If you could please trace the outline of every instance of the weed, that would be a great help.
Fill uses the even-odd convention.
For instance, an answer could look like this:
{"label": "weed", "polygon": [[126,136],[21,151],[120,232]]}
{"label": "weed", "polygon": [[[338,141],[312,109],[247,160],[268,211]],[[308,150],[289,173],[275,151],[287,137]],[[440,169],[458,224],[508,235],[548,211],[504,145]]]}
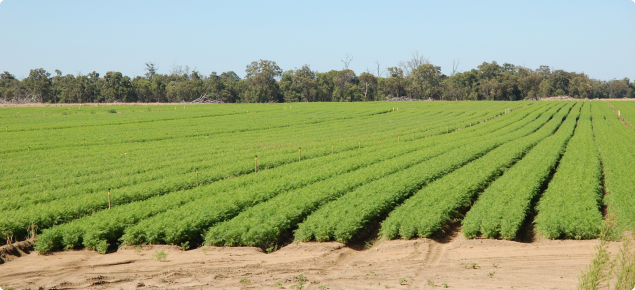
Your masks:
{"label": "weed", "polygon": [[447,282],[443,283],[442,284],[443,288],[448,288],[449,286]]}
{"label": "weed", "polygon": [[498,265],[494,263],[493,266],[495,268],[499,267],[498,266]]}
{"label": "weed", "polygon": [[432,287],[436,287],[438,285],[434,284],[436,283],[430,280],[427,280],[427,285]]}
{"label": "weed", "polygon": [[327,284],[319,286],[318,285],[318,289],[322,290],[329,289],[329,285]]}
{"label": "weed", "polygon": [[387,284],[385,284],[384,287],[386,288],[390,288],[391,286]]}
{"label": "weed", "polygon": [[488,272],[488,277],[490,278],[494,278],[493,277],[495,273],[496,272],[490,272],[489,274]]}
{"label": "weed", "polygon": [[399,284],[401,285],[405,285],[407,282],[408,281],[404,278],[400,278],[402,279],[399,279]]}
{"label": "weed", "polygon": [[464,269],[477,269],[481,267],[476,263],[472,263],[470,265],[466,265],[465,264]]}
{"label": "weed", "polygon": [[181,243],[181,245],[182,251],[186,251],[190,248],[189,241],[184,242],[186,243]]}
{"label": "weed", "polygon": [[283,288],[282,283],[279,281],[278,280],[275,284],[276,287],[279,288]]}
{"label": "weed", "polygon": [[291,288],[296,288],[294,289],[300,290],[304,289],[305,285],[307,281],[307,279],[303,274],[299,274],[299,275],[295,277],[298,281],[296,285],[291,286]]}
{"label": "weed", "polygon": [[241,282],[239,283],[246,284],[250,282],[250,281],[251,280],[246,277],[243,278],[239,281]]}
{"label": "weed", "polygon": [[261,264],[264,264],[268,262],[264,260],[263,260],[262,259]]}
{"label": "weed", "polygon": [[108,109],[108,113],[116,113],[118,112],[114,109],[110,109],[109,111]]}
{"label": "weed", "polygon": [[371,274],[375,274],[375,271],[373,270],[370,271]]}
{"label": "weed", "polygon": [[203,248],[202,250],[205,255],[209,249],[210,248]]}
{"label": "weed", "polygon": [[[266,253],[271,253],[277,250],[278,249],[278,245],[274,245],[266,249]],[[233,176],[232,177],[233,179]]]}
{"label": "weed", "polygon": [[160,262],[166,262],[168,254],[166,254],[163,250],[161,251],[156,251],[154,255],[153,253],[153,260]]}
{"label": "weed", "polygon": [[141,252],[141,246],[137,246],[135,250],[135,254],[139,255]]}

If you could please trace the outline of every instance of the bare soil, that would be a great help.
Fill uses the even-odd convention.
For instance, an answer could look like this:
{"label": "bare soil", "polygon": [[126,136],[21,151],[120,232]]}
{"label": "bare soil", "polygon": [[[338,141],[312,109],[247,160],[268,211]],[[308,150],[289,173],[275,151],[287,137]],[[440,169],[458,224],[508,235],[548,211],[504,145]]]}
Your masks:
{"label": "bare soil", "polygon": [[[182,252],[179,247],[162,245],[145,246],[139,249],[132,247],[121,248],[116,252],[103,255],[88,250],[59,252],[49,255],[23,252],[20,258],[9,259],[0,266],[0,287],[13,287],[17,289],[238,289],[278,289],[277,281],[287,290],[298,283],[297,275],[303,274],[307,281],[304,289],[432,289],[432,285],[457,289],[539,289],[574,289],[577,283],[577,276],[591,262],[598,240],[539,240],[529,243],[481,239],[467,240],[459,233],[453,237],[437,241],[430,239],[380,241],[371,247],[348,246],[335,242],[290,244],[271,254],[264,253],[260,248],[242,247],[204,247]],[[167,254],[166,261],[160,262],[152,258],[160,250]],[[620,243],[610,243],[610,251],[615,253]]]}

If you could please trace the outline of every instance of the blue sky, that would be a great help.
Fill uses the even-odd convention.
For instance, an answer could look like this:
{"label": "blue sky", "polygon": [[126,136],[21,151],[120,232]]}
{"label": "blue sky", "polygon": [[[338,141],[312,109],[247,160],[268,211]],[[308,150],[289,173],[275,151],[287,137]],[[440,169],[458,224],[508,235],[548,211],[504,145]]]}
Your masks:
{"label": "blue sky", "polygon": [[19,77],[28,76],[29,69],[41,67],[51,72],[58,68],[65,74],[118,71],[130,76],[143,74],[144,63],[150,61],[159,63],[159,73],[167,73],[173,64],[194,66],[203,74],[233,70],[243,77],[245,66],[252,61],[260,59],[274,60],[284,71],[308,64],[314,69],[322,72],[343,67],[341,60],[348,54],[355,57],[349,66],[358,73],[368,70],[376,72],[374,61],[379,61],[383,69],[408,59],[413,51],[419,51],[447,74],[451,73],[453,60],[460,59],[459,71],[470,70],[485,61],[505,62],[536,68],[541,65],[549,65],[554,68],[586,73],[592,77],[606,80],[627,77],[635,80],[635,0],[559,1],[536,0],[525,1],[261,1],[69,1],[0,0],[0,17],[4,27],[0,36],[0,71],[8,71]]}

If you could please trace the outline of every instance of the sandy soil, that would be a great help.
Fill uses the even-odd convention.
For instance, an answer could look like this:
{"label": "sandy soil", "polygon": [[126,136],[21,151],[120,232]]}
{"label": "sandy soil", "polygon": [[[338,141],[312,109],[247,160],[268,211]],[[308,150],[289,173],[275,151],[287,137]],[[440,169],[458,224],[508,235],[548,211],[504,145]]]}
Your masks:
{"label": "sandy soil", "polygon": [[[355,249],[337,242],[291,244],[271,254],[264,253],[258,248],[205,247],[181,252],[179,247],[161,245],[145,246],[138,251],[135,247],[123,248],[114,253],[103,255],[88,250],[59,252],[49,255],[41,255],[27,250],[21,251],[22,257],[10,259],[0,266],[0,287],[10,286],[16,289],[203,289],[278,289],[277,281],[287,290],[298,283],[296,275],[303,274],[307,281],[304,289],[432,289],[431,283],[441,288],[445,282],[450,289],[574,289],[577,282],[577,275],[590,263],[598,240],[576,241],[562,241],[540,240],[530,243],[482,239],[466,240],[460,234],[446,242],[439,242],[431,239],[380,241],[369,249]],[[163,250],[168,256],[165,262],[153,261],[153,254]],[[621,243],[611,243],[610,249],[614,254]],[[466,269],[471,263],[476,263],[476,269]],[[404,285],[400,285],[399,279],[405,279]]]}

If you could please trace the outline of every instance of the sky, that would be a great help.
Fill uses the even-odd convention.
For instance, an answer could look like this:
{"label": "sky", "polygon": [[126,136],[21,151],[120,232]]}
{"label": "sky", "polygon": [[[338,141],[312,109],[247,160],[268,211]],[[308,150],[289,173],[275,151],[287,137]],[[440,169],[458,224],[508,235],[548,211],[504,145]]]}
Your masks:
{"label": "sky", "polygon": [[635,0],[603,0],[465,1],[459,0],[437,1],[205,1],[137,1],[0,0],[0,18],[4,24],[0,39],[0,71],[8,71],[20,78],[28,76],[30,69],[43,68],[52,73],[58,68],[65,74],[86,74],[95,71],[103,75],[108,71],[119,71],[131,77],[144,74],[144,63],[151,61],[159,65],[159,73],[168,73],[173,65],[187,65],[206,75],[212,72],[234,71],[244,78],[246,65],[260,59],[273,60],[285,71],[308,64],[314,70],[322,72],[343,69],[342,59],[348,55],[353,57],[349,67],[359,74],[365,71],[377,73],[377,61],[381,71],[409,59],[416,50],[446,74],[451,74],[453,61],[459,62],[458,71],[467,71],[485,62],[511,63],[535,69],[544,64],[553,68],[585,73],[594,78],[606,80],[628,78],[635,81]]}

